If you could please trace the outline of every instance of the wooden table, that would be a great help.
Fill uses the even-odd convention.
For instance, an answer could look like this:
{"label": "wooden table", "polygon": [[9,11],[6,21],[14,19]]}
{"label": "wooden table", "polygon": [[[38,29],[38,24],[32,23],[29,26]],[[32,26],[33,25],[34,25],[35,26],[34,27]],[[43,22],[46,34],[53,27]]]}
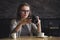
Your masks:
{"label": "wooden table", "polygon": [[16,39],[8,38],[4,38],[0,39],[1,40],[60,40],[60,37],[43,37],[45,38],[39,37],[21,37]]}

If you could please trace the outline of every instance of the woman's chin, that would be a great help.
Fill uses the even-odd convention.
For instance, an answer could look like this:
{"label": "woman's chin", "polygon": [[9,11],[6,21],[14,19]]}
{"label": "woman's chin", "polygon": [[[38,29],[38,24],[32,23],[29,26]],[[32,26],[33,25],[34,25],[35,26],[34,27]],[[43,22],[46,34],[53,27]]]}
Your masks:
{"label": "woman's chin", "polygon": [[24,17],[21,19],[26,19],[28,17]]}

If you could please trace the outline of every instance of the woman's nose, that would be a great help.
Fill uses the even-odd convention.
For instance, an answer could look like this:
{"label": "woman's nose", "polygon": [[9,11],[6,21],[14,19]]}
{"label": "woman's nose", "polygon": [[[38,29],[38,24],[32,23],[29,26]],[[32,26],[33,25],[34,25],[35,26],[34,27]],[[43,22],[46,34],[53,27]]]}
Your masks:
{"label": "woman's nose", "polygon": [[24,13],[27,14],[27,12]]}

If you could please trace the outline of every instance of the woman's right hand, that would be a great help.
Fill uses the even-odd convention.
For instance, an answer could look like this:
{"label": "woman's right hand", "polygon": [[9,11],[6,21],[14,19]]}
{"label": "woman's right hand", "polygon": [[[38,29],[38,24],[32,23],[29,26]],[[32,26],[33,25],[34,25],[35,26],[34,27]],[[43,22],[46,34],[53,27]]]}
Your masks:
{"label": "woman's right hand", "polygon": [[27,19],[29,18],[20,20],[19,24],[20,23],[22,25],[23,25],[33,22],[31,20],[33,19]]}

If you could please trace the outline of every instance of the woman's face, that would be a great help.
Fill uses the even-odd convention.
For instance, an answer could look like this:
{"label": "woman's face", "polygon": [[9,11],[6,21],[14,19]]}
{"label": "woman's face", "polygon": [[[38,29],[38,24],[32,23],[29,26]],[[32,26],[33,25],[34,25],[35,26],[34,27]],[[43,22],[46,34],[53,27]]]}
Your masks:
{"label": "woman's face", "polygon": [[21,18],[25,18],[24,19],[28,17],[30,12],[30,7],[28,6],[23,6],[20,11],[21,15]]}

